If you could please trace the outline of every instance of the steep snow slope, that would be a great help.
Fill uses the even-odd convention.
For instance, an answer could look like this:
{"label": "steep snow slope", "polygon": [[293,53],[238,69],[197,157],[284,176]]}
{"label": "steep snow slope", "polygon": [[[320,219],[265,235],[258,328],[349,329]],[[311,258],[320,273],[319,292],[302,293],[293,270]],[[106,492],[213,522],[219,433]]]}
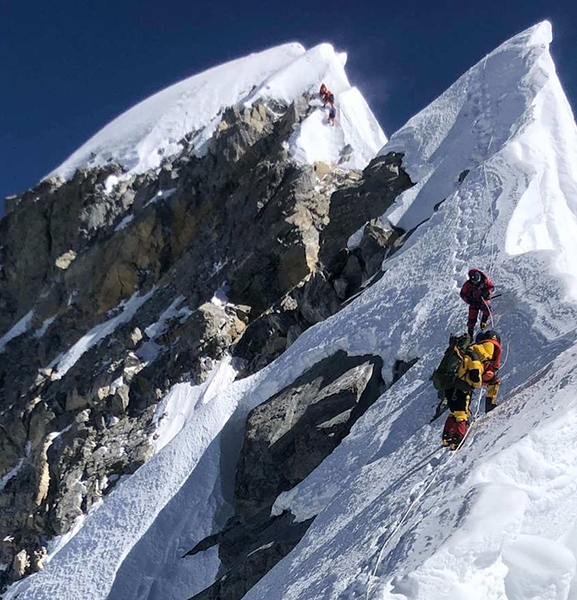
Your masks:
{"label": "steep snow slope", "polygon": [[[548,249],[556,254],[555,267],[566,276],[570,293],[577,299],[577,264],[574,259],[577,249],[577,140],[575,123],[547,48],[551,38],[550,26],[544,24],[519,35],[502,45],[466,73],[440,97],[397,132],[380,152],[401,151],[406,153],[405,161],[410,175],[417,185],[403,194],[387,215],[392,222],[410,230],[430,215],[433,206],[458,189],[458,174],[482,165],[489,188],[502,188],[502,197],[495,207],[500,211],[505,201],[511,212],[507,220],[505,251],[511,255]],[[514,176],[502,172],[506,164],[513,164],[521,171]]]}
{"label": "steep snow slope", "polygon": [[[280,598],[485,599],[574,598],[576,588],[577,517],[575,460],[577,453],[576,305],[567,301],[574,288],[574,275],[565,268],[574,244],[576,170],[574,166],[577,137],[573,117],[562,92],[548,50],[551,28],[544,22],[503,44],[397,134],[383,150],[406,151],[406,165],[419,183],[389,212],[408,228],[429,217],[401,253],[385,264],[386,275],[351,307],[310,334],[319,341],[343,345],[330,331],[342,332],[351,321],[360,331],[345,341],[354,351],[376,347],[390,366],[393,358],[421,357],[418,363],[372,407],[346,440],[306,481],[278,499],[274,510],[290,509],[299,520],[319,515],[298,547],[246,596],[247,600]],[[469,265],[488,269],[504,296],[495,302],[495,322],[506,343],[501,406],[489,416],[479,416],[463,448],[454,455],[438,448],[443,419],[428,425],[436,400],[429,379],[449,332],[463,328],[466,312],[456,293]],[[484,98],[473,123],[470,118],[470,98]],[[490,135],[485,146],[473,125],[481,123]],[[464,167],[472,170],[459,188],[455,181]],[[432,206],[447,197],[435,215]],[[480,399],[477,395],[472,407],[477,414]]]}
{"label": "steep snow slope", "polygon": [[387,141],[365,100],[355,87],[338,94],[338,118],[337,123],[333,128],[327,124],[327,112],[323,110],[317,110],[304,120],[289,142],[293,156],[300,162],[309,163],[320,162],[339,163],[341,158],[341,152],[347,145],[351,146],[350,158],[346,159],[340,164],[345,167],[361,169],[374,157],[379,149],[374,147],[374,143],[379,140]]}
{"label": "steep snow slope", "polygon": [[[307,51],[299,44],[292,43],[280,46],[223,64],[191,77],[155,94],[124,113],[98,132],[61,165],[50,174],[70,178],[77,168],[101,166],[111,161],[118,162],[131,173],[139,173],[158,167],[164,157],[177,153],[181,148],[179,141],[189,134],[198,154],[202,154],[227,107],[249,105],[261,98],[274,98],[289,103],[304,93],[317,92],[321,82],[325,82],[335,94],[337,108],[340,108],[342,93],[344,106],[350,106],[350,91],[359,96],[354,101],[361,109],[353,122],[347,119],[339,122],[329,137],[329,143],[320,151],[313,147],[314,159],[336,163],[343,147],[350,143],[353,149],[352,158],[342,166],[353,168],[364,168],[387,139],[359,92],[351,87],[344,71],[345,54],[336,54],[331,45],[323,44]],[[319,105],[312,117],[318,135],[328,136],[325,111]],[[298,154],[298,159],[306,161],[310,160],[306,152]],[[313,145],[316,140],[309,137],[304,146]]]}
{"label": "steep snow slope", "polygon": [[[577,144],[574,122],[549,56],[550,26],[545,22],[511,39],[466,74],[467,85],[455,84],[443,98],[444,110],[429,108],[412,120],[383,151],[406,150],[405,163],[418,184],[391,212],[405,226],[425,220],[398,254],[385,263],[385,276],[339,314],[304,333],[278,360],[251,378],[212,391],[199,399],[198,390],[174,389],[196,403],[191,418],[177,436],[86,519],[83,529],[53,558],[44,571],[13,587],[7,597],[22,600],[97,598],[134,598],[144,599],[188,597],[209,581],[218,565],[214,555],[199,555],[189,564],[175,558],[223,521],[232,473],[219,474],[222,452],[232,451],[246,413],[313,364],[341,348],[353,354],[380,353],[388,380],[395,360],[419,357],[417,364],[370,409],[334,453],[296,489],[280,497],[275,508],[291,510],[299,519],[318,515],[299,546],[246,595],[247,600],[361,598],[400,600],[574,598],[577,548],[577,427],[577,308],[571,300],[573,275],[563,263],[569,256],[576,198],[573,157],[568,154]],[[445,346],[449,332],[463,329],[467,312],[457,293],[471,264],[489,271],[503,297],[494,301],[496,326],[502,331],[505,349],[501,406],[488,416],[478,416],[464,447],[455,454],[439,449],[442,420],[428,424],[437,399],[428,378]],[[468,118],[469,98],[484,98],[475,119]],[[482,148],[475,122],[491,132]],[[465,167],[471,170],[460,186],[456,182]],[[541,232],[546,231],[550,241],[543,246]],[[434,214],[433,205],[446,200]],[[458,150],[446,141],[452,136]]]}

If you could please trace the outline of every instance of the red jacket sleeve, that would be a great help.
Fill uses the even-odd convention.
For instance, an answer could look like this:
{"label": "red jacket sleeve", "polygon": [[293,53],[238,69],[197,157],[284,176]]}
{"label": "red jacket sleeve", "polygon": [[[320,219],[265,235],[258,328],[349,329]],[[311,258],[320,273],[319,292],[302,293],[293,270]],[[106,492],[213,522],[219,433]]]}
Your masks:
{"label": "red jacket sleeve", "polygon": [[471,284],[467,281],[466,281],[461,288],[460,292],[460,296],[462,300],[469,304],[475,299],[472,298],[471,291]]}

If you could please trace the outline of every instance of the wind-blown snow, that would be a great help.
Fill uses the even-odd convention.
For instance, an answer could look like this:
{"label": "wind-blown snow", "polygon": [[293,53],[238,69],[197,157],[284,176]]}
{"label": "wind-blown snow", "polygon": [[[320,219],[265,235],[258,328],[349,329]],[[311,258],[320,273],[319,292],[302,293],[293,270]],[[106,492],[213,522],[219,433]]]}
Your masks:
{"label": "wind-blown snow", "polygon": [[[226,108],[248,106],[257,100],[274,98],[289,103],[305,93],[316,93],[324,81],[335,94],[337,109],[341,114],[336,127],[329,133],[316,127],[317,135],[307,138],[313,145],[319,137],[328,137],[322,152],[312,147],[307,150],[315,154],[312,159],[335,163],[343,146],[350,143],[355,153],[342,165],[351,168],[363,168],[375,155],[386,139],[380,127],[358,91],[350,86],[344,70],[346,54],[337,54],[329,44],[322,44],[307,51],[298,43],[290,43],[220,65],[184,80],[159,92],[125,112],[97,133],[49,175],[70,178],[79,167],[97,167],[116,161],[130,173],[137,174],[158,167],[166,156],[174,155],[183,149],[179,142],[188,136],[197,154],[202,156]],[[325,129],[325,111],[319,106],[314,114]],[[109,193],[119,179],[115,176],[107,180],[106,189]],[[300,152],[299,159],[309,161],[308,152]]]}
{"label": "wind-blown snow", "polygon": [[[572,599],[577,591],[577,306],[568,295],[574,276],[566,263],[572,247],[575,170],[567,152],[577,146],[577,133],[548,52],[550,25],[545,22],[508,41],[473,69],[445,95],[402,129],[385,149],[405,152],[404,165],[418,185],[389,214],[406,227],[425,221],[385,265],[383,277],[335,316],[307,330],[280,358],[254,376],[223,387],[204,405],[190,387],[193,408],[180,432],[108,499],[42,572],[11,588],[8,599],[105,599],[123,559],[111,599],[184,599],[210,583],[218,567],[214,554],[179,560],[178,555],[221,527],[226,517],[243,423],[249,410],[293,381],[307,368],[340,349],[356,355],[374,353],[383,357],[385,377],[390,381],[394,361],[418,357],[419,361],[368,410],[337,449],[297,487],[279,497],[274,510],[291,510],[299,520],[317,515],[300,544],[245,595],[245,600],[379,599],[384,600],[498,599],[503,600]],[[429,424],[437,399],[429,379],[451,333],[464,328],[467,312],[457,293],[471,265],[488,271],[502,296],[494,301],[493,325],[502,332],[504,350],[500,404],[490,415],[482,416],[483,397],[474,396],[473,412],[478,415],[462,448],[454,454],[439,447],[443,418]],[[459,186],[456,181],[465,167],[471,171]],[[445,198],[436,213],[432,207]]]}

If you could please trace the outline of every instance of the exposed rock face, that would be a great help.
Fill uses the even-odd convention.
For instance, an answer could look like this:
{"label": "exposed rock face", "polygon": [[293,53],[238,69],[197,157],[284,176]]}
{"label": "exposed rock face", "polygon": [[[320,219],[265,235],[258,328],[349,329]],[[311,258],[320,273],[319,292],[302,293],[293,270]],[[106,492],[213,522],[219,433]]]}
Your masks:
{"label": "exposed rock face", "polygon": [[[227,565],[228,569],[213,585],[194,596],[194,600],[239,600],[269,571],[296,546],[311,524],[312,520],[300,523],[294,522],[292,515],[286,514],[270,518],[268,512],[249,524],[225,531],[221,536],[212,541],[220,544],[219,551],[223,565]],[[188,554],[193,555],[202,548],[198,548]]]}
{"label": "exposed rock face", "polygon": [[380,373],[382,362],[378,357],[349,357],[342,351],[322,361],[297,379],[292,385],[253,410],[248,418],[245,432],[244,443],[238,465],[235,489],[235,507],[237,515],[245,519],[271,505],[280,493],[291,488],[306,477],[337,446],[348,431],[353,410],[359,405],[362,413],[381,393],[383,384]]}
{"label": "exposed rock face", "polygon": [[0,251],[0,262],[3,266],[3,279],[0,283],[0,331],[5,331],[15,318],[29,311],[41,290],[45,289],[45,283],[58,269],[56,262],[66,254],[69,258],[90,245],[98,235],[110,228],[116,216],[124,212],[128,206],[128,200],[120,193],[114,197],[107,197],[103,192],[103,184],[109,175],[119,172],[117,165],[98,171],[78,171],[72,180],[66,183],[56,179],[47,180],[11,202],[7,208],[9,212],[0,222],[0,237],[2,244]]}
{"label": "exposed rock face", "polygon": [[329,222],[322,232],[320,259],[324,266],[331,271],[335,270],[335,261],[339,261],[339,251],[347,246],[347,241],[351,235],[367,223],[381,216],[399,194],[413,185],[409,177],[402,169],[402,154],[396,153],[390,153],[372,160],[363,173],[363,179],[357,186],[338,190],[331,198],[329,214]]}
{"label": "exposed rock face", "polygon": [[238,600],[282,558],[291,551],[305,533],[312,521],[296,524],[290,514],[270,517],[270,508],[280,493],[293,487],[302,480],[324,460],[342,440],[352,425],[380,395],[385,386],[381,376],[382,360],[378,357],[364,356],[350,357],[341,351],[310,368],[292,384],[253,410],[247,420],[244,442],[237,468],[234,498],[235,516],[230,519],[224,531],[203,541],[187,554],[194,554],[218,543],[224,573],[216,583],[193,598],[197,600]]}
{"label": "exposed rock face", "polygon": [[[70,181],[49,179],[8,203],[6,216],[0,220],[0,338],[0,430],[0,538],[12,540],[0,550],[0,563],[12,564],[18,555],[17,568],[0,571],[0,585],[35,570],[43,539],[68,532],[76,519],[108,493],[122,475],[131,474],[152,455],[153,416],[158,402],[173,384],[186,379],[201,383],[216,362],[230,352],[244,364],[239,376],[253,373],[275,359],[307,328],[333,314],[379,272],[382,259],[396,244],[399,233],[376,221],[399,193],[411,185],[398,154],[379,158],[362,174],[341,172],[332,165],[297,165],[288,157],[286,141],[310,109],[305,97],[288,107],[277,104],[227,110],[204,158],[193,157],[188,140],[181,140],[182,153],[165,161],[157,171],[126,178],[118,165],[78,171]],[[292,449],[292,458],[261,490],[259,481],[241,480],[237,507],[244,520],[274,500],[274,496],[306,475],[345,436],[354,406],[362,405],[360,387],[319,394],[310,388],[316,400],[300,415],[297,430],[282,422],[249,424],[252,448],[269,446],[261,471]],[[356,249],[345,249],[348,238],[370,220]],[[337,411],[328,418],[320,407],[327,404]],[[256,461],[259,452],[246,450]]]}
{"label": "exposed rock face", "polygon": [[15,556],[12,565],[12,577],[16,580],[21,579],[26,573],[29,569],[31,564],[27,551],[23,549]]}
{"label": "exposed rock face", "polygon": [[[235,350],[235,355],[247,361],[245,373],[251,373],[265,366],[284,351],[304,330],[336,313],[345,302],[376,279],[383,260],[402,245],[408,234],[378,220],[398,195],[413,185],[401,166],[402,156],[396,152],[377,158],[368,165],[361,178],[353,177],[344,181],[337,175],[329,176],[315,164],[315,171],[322,173],[323,181],[330,188],[336,185],[337,191],[331,195],[328,210],[319,228],[317,268],[306,276],[302,284],[294,288],[250,325]],[[361,235],[357,247],[352,250],[347,248],[348,239],[360,230]]]}

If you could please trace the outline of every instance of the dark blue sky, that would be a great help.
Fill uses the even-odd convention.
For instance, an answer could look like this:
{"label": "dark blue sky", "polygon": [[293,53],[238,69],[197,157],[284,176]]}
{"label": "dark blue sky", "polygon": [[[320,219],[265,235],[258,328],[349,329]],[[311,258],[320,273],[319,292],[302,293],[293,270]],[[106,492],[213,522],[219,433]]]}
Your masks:
{"label": "dark blue sky", "polygon": [[574,109],[577,104],[577,1],[547,2],[534,0],[424,1],[336,2],[309,0],[231,2],[183,0],[57,0],[53,2],[0,0],[0,198],[29,188],[62,161],[106,123],[152,93],[190,75],[233,58],[288,41],[298,41],[309,47],[327,40],[339,50],[348,52],[347,72],[352,83],[360,88],[388,136],[446,89],[462,73],[507,38],[547,17],[554,25],[553,55],[563,84]]}

